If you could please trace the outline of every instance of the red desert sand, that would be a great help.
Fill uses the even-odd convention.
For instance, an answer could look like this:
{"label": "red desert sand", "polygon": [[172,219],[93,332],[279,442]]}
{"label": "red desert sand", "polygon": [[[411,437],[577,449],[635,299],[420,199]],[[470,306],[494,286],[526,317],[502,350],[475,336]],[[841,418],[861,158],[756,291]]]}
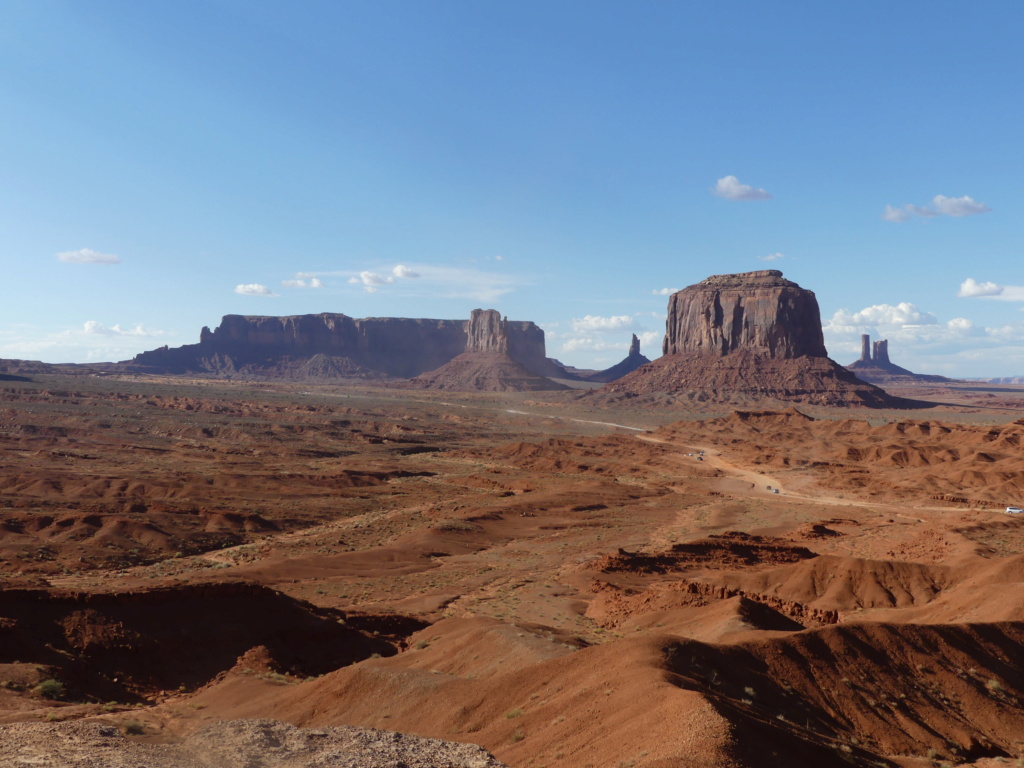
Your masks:
{"label": "red desert sand", "polygon": [[747,408],[681,399],[597,398],[578,391],[461,393],[348,383],[246,382],[121,374],[97,377],[43,373],[3,381],[0,436],[0,766],[148,765],[638,767],[1006,765],[1024,758],[1024,519],[1004,512],[1024,500],[1024,395],[1019,388],[931,383],[891,394],[919,404],[911,410],[768,401]]}

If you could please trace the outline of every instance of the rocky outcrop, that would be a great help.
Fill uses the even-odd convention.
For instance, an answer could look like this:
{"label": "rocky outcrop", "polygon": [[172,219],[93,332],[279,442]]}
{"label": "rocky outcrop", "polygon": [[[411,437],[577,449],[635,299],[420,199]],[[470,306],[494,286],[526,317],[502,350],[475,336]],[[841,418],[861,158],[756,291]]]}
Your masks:
{"label": "rocky outcrop", "polygon": [[784,278],[777,269],[711,277],[670,296],[662,357],[601,389],[606,398],[667,395],[693,402],[723,402],[743,404],[773,400],[830,405],[861,405],[873,407],[913,407],[913,402],[891,397],[882,390],[863,381],[827,357],[815,294]]}
{"label": "rocky outcrop", "polygon": [[467,342],[465,352],[486,352],[508,353],[508,324],[507,319],[503,319],[497,310],[474,309],[466,326]]}
{"label": "rocky outcrop", "polygon": [[465,352],[439,368],[411,379],[407,385],[416,388],[455,391],[504,392],[522,392],[563,390],[569,387],[532,372],[506,354],[493,352]]}
{"label": "rocky outcrop", "polygon": [[872,358],[875,362],[882,365],[891,365],[888,353],[888,340],[878,340],[874,342]]}
{"label": "rocky outcrop", "polygon": [[876,340],[872,343],[869,334],[862,334],[861,358],[845,367],[853,373],[861,380],[880,385],[903,383],[938,383],[955,381],[942,376],[918,374],[892,363],[889,357],[888,340]]}
{"label": "rocky outcrop", "polygon": [[663,354],[669,355],[693,353],[723,356],[740,349],[751,350],[773,358],[826,357],[818,305],[814,293],[784,278],[779,270],[765,270],[739,274],[713,276],[670,296]]}
{"label": "rocky outcrop", "polygon": [[356,319],[340,313],[288,316],[225,316],[215,330],[203,327],[199,343],[175,348],[164,347],[137,355],[128,365],[139,370],[169,373],[204,372],[221,374],[302,375],[311,359],[330,360],[330,366],[313,366],[319,373],[326,370],[349,371],[361,378],[384,375],[405,378],[436,369],[467,350],[469,325],[475,327],[473,345],[505,344],[508,356],[538,375],[566,375],[564,370],[547,359],[543,330],[530,321],[504,321],[496,311],[475,310],[480,314],[475,325],[472,321],[398,318],[372,318]]}
{"label": "rocky outcrop", "polygon": [[619,379],[651,361],[640,352],[640,343],[638,337],[633,333],[628,356],[615,365],[609,368],[588,376],[589,381],[608,383]]}
{"label": "rocky outcrop", "polygon": [[460,391],[538,391],[566,389],[565,385],[559,384],[531,370],[510,355],[511,342],[508,322],[495,310],[475,309],[466,325],[466,350],[437,369],[413,378],[409,385],[420,388]]}

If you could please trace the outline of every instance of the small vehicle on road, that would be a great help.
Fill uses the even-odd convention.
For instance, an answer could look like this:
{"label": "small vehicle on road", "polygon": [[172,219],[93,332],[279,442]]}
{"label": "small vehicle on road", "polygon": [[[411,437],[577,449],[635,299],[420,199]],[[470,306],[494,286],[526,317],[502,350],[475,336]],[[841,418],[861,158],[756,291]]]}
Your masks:
{"label": "small vehicle on road", "polygon": [[1024,514],[1024,509],[1014,506],[1007,506],[1005,512],[1008,514]]}

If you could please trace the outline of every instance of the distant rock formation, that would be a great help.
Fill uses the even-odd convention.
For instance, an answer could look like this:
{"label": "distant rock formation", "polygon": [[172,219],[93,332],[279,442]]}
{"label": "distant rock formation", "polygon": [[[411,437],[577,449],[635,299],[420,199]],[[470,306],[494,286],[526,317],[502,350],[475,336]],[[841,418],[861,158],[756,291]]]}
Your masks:
{"label": "distant rock formation", "polygon": [[435,370],[420,375],[410,380],[409,385],[417,388],[462,391],[541,391],[567,389],[567,387],[538,374],[510,356],[509,322],[495,310],[475,309],[465,325],[466,343],[465,351]]}
{"label": "distant rock formation", "polygon": [[888,349],[888,340],[876,340],[872,343],[869,334],[861,334],[861,355],[859,359],[845,367],[862,380],[883,386],[887,384],[923,382],[934,383],[950,382],[955,380],[935,375],[918,374],[894,364],[890,361]]}
{"label": "distant rock formation", "polygon": [[503,319],[497,310],[474,309],[469,320],[466,325],[467,342],[465,352],[497,353],[508,354],[508,319]]}
{"label": "distant rock formation", "polygon": [[742,403],[771,399],[829,405],[906,406],[911,401],[902,401],[861,380],[827,357],[815,294],[786,279],[779,270],[765,270],[746,273],[713,276],[670,296],[662,357],[601,389],[608,396],[626,396],[668,394],[694,401]]}
{"label": "distant rock formation", "polygon": [[784,278],[779,270],[763,270],[739,274],[713,276],[670,296],[663,351],[665,355],[693,353],[723,356],[741,349],[753,350],[773,358],[827,357],[815,294]]}
{"label": "distant rock formation", "polygon": [[[399,318],[374,318],[356,319],[340,313],[322,313],[310,315],[284,316],[254,316],[226,315],[216,329],[202,328],[199,343],[175,348],[164,347],[139,354],[127,366],[137,370],[165,373],[207,372],[217,374],[301,377],[307,372],[314,377],[329,377],[334,374],[357,378],[412,377],[438,368],[468,349],[467,321]],[[488,316],[474,333],[480,334],[472,344],[494,344],[500,335],[508,356],[537,375],[569,375],[546,357],[544,331],[532,322],[502,320],[495,311],[496,320]],[[501,334],[488,322],[502,325]]]}
{"label": "distant rock formation", "polygon": [[586,377],[590,381],[608,383],[619,379],[651,361],[640,352],[640,343],[638,337],[633,333],[628,356],[612,367]]}

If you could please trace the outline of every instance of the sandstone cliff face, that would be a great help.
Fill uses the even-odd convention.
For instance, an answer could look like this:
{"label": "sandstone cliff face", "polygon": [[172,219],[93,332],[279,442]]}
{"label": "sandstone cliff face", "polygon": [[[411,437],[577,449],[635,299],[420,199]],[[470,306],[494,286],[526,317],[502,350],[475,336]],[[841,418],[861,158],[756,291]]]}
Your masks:
{"label": "sandstone cliff face", "polygon": [[814,293],[784,278],[779,270],[764,270],[739,274],[713,276],[672,295],[669,302],[663,353],[667,355],[693,353],[703,353],[723,356],[740,349],[752,350],[773,358],[826,357],[818,305]]}
{"label": "sandstone cliff face", "polygon": [[473,309],[470,319],[466,324],[467,342],[465,352],[487,352],[508,353],[508,325],[507,320],[503,320],[499,312],[494,310]]}
{"label": "sandstone cliff face", "polygon": [[557,368],[546,359],[544,331],[530,321],[504,321],[495,310],[474,310],[477,327],[472,341],[467,333],[474,321],[400,318],[372,318],[356,319],[340,313],[290,316],[254,316],[226,315],[216,329],[203,328],[199,343],[171,349],[166,347],[141,353],[131,363],[156,371],[176,373],[191,371],[238,374],[247,372],[276,375],[302,369],[305,362],[318,355],[333,359],[333,367],[373,371],[392,376],[406,378],[436,369],[465,351],[469,343],[484,345],[505,344],[510,357],[536,373],[549,376]]}
{"label": "sandstone cliff face", "polygon": [[[465,323],[466,339],[465,351],[436,369],[411,379],[410,385],[418,388],[463,391],[541,391],[565,389],[564,385],[554,382],[510,354],[510,350],[515,350],[523,357],[536,363],[538,348],[543,353],[543,333],[540,329],[539,346],[535,336],[527,329],[515,328],[495,310],[476,309],[472,311],[470,320]],[[552,366],[541,353],[540,359]]]}
{"label": "sandstone cliff face", "polygon": [[667,395],[692,402],[716,402],[744,404],[774,400],[832,405],[862,405],[872,407],[910,407],[909,401],[899,401],[875,386],[862,381],[827,357],[815,294],[786,279],[776,269],[748,273],[713,276],[670,297],[662,357],[605,386],[601,391],[606,398]]}

